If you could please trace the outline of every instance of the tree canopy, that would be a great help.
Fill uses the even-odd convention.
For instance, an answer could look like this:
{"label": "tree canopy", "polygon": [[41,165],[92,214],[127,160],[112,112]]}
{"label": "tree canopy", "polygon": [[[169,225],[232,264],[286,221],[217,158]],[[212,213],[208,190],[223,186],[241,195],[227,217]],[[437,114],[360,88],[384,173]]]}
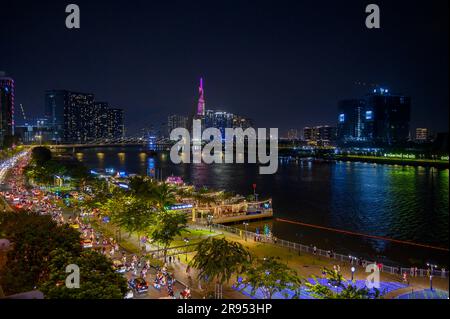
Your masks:
{"label": "tree canopy", "polygon": [[208,239],[201,241],[198,245],[196,254],[192,260],[190,265],[198,269],[198,278],[201,280],[210,281],[215,280],[222,284],[229,281],[233,274],[240,274],[251,261],[251,256],[248,250],[239,243],[237,242],[229,241],[224,238],[220,239],[209,237]]}
{"label": "tree canopy", "polygon": [[[127,289],[126,279],[120,274],[115,272],[110,261],[106,256],[94,251],[84,251],[80,254],[71,254],[58,248],[51,253],[49,266],[50,274],[47,280],[40,285],[40,289],[48,299],[123,299]],[[78,265],[80,272],[80,284],[79,288],[68,288],[65,284],[68,273],[65,272],[66,266],[71,264]]]}
{"label": "tree canopy", "polygon": [[34,161],[39,165],[41,165],[48,161],[52,159],[52,154],[49,148],[38,146],[40,147],[35,147],[32,149],[31,156],[32,160]]}
{"label": "tree canopy", "polygon": [[294,292],[293,298],[300,298],[300,290],[302,285],[300,277],[297,274],[295,270],[291,269],[285,264],[280,262],[279,258],[271,257],[267,257],[263,259],[257,259],[253,265],[245,272],[245,277],[243,281],[243,290],[247,287],[251,287],[251,294],[254,296],[259,289],[265,299],[272,299],[273,295],[278,292],[283,294],[287,298],[288,296],[287,289]]}
{"label": "tree canopy", "polygon": [[[362,288],[358,288],[354,283],[346,280],[344,278],[339,272],[325,268],[324,267],[323,272],[329,285],[321,284],[319,280],[315,277],[313,277],[314,283],[306,282],[305,285],[310,293],[317,299],[378,299],[382,297],[379,290],[375,288],[370,290],[366,287]],[[334,286],[334,289],[330,288]]]}
{"label": "tree canopy", "polygon": [[0,215],[0,232],[1,236],[10,240],[14,246],[7,254],[7,260],[0,281],[5,293],[12,294],[21,292],[31,290],[38,285],[40,281],[47,277],[49,273],[48,263],[50,253],[54,250],[59,248],[71,253],[76,254],[81,252],[80,236],[79,232],[66,225],[60,226],[52,220],[50,216],[42,216],[38,214],[26,212],[7,212]]}

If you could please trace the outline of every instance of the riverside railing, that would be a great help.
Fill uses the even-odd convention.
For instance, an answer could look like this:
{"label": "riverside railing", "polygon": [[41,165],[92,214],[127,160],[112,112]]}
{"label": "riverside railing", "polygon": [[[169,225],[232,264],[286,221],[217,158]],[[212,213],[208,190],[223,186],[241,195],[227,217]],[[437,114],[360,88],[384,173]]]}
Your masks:
{"label": "riverside railing", "polygon": [[[355,266],[364,267],[375,262],[352,256],[340,254],[329,250],[325,250],[310,246],[284,240],[255,233],[255,232],[248,231],[220,224],[214,224],[207,226],[197,224],[193,227],[206,230],[210,227],[213,229],[226,231],[230,233],[237,234],[243,238],[258,239],[258,241],[268,243],[300,252],[303,252],[335,260]],[[427,269],[418,269],[415,267],[411,267],[391,266],[379,263],[379,268],[381,272],[402,276],[405,272],[411,277],[427,277],[431,276],[444,278],[448,278],[449,274],[449,271],[444,269],[439,270],[435,269],[431,270]]]}

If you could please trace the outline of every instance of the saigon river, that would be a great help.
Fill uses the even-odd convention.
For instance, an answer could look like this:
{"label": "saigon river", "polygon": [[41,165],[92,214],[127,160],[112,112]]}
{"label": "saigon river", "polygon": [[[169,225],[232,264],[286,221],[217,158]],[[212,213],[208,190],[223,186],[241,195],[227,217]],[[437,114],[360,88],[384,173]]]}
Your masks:
{"label": "saigon river", "polygon": [[[256,191],[261,198],[273,197],[274,217],[332,228],[447,248],[449,243],[449,169],[442,169],[349,162],[322,162],[306,160],[295,162],[285,162],[280,160],[278,172],[273,175],[259,175],[257,165],[245,164],[184,164],[176,165],[171,162],[168,153],[160,153],[154,158],[147,156],[143,147],[102,147],[75,150],[74,156],[91,169],[101,169],[112,168],[130,173],[161,176],[165,178],[170,175],[181,176],[187,183],[217,189],[222,189],[246,196],[253,193],[252,184],[257,184]],[[448,266],[448,252],[337,233],[273,220],[249,223],[249,230],[261,229],[265,224],[269,224],[275,237],[359,257],[368,257],[384,263],[399,263],[406,266],[413,264],[423,269],[427,261]],[[241,223],[235,227],[242,227]]]}

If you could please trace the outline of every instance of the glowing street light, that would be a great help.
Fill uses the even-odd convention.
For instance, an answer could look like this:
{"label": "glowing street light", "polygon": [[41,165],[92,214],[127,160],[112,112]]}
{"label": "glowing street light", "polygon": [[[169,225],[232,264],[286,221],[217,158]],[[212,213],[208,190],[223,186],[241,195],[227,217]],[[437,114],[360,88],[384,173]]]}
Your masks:
{"label": "glowing street light", "polygon": [[247,241],[247,228],[249,224],[246,222],[243,223],[243,224],[245,227],[245,241]]}
{"label": "glowing street light", "polygon": [[351,267],[351,281],[355,280],[354,279],[354,274],[356,269],[354,268],[356,267]]}
{"label": "glowing street light", "polygon": [[[185,239],[184,237],[184,243],[185,241],[186,245],[188,245],[189,241],[190,240],[186,237]],[[187,247],[186,248],[185,257],[185,261],[187,261]]]}
{"label": "glowing street light", "polygon": [[210,233],[212,232],[211,226],[212,227],[213,216],[212,214],[208,214],[207,219],[209,227]]}
{"label": "glowing street light", "polygon": [[433,285],[432,281],[433,279],[433,271],[436,267],[437,269],[437,265],[429,263],[427,263],[428,268],[429,266],[430,275],[429,280],[430,278],[430,290],[433,291]]}

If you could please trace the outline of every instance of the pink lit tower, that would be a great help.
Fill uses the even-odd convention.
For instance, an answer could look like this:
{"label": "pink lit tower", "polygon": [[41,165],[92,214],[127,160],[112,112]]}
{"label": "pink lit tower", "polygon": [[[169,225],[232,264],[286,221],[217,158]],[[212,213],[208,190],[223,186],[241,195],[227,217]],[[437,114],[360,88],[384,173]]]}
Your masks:
{"label": "pink lit tower", "polygon": [[197,110],[197,117],[204,117],[205,115],[205,104],[204,93],[203,82],[203,78],[200,78],[199,95]]}

